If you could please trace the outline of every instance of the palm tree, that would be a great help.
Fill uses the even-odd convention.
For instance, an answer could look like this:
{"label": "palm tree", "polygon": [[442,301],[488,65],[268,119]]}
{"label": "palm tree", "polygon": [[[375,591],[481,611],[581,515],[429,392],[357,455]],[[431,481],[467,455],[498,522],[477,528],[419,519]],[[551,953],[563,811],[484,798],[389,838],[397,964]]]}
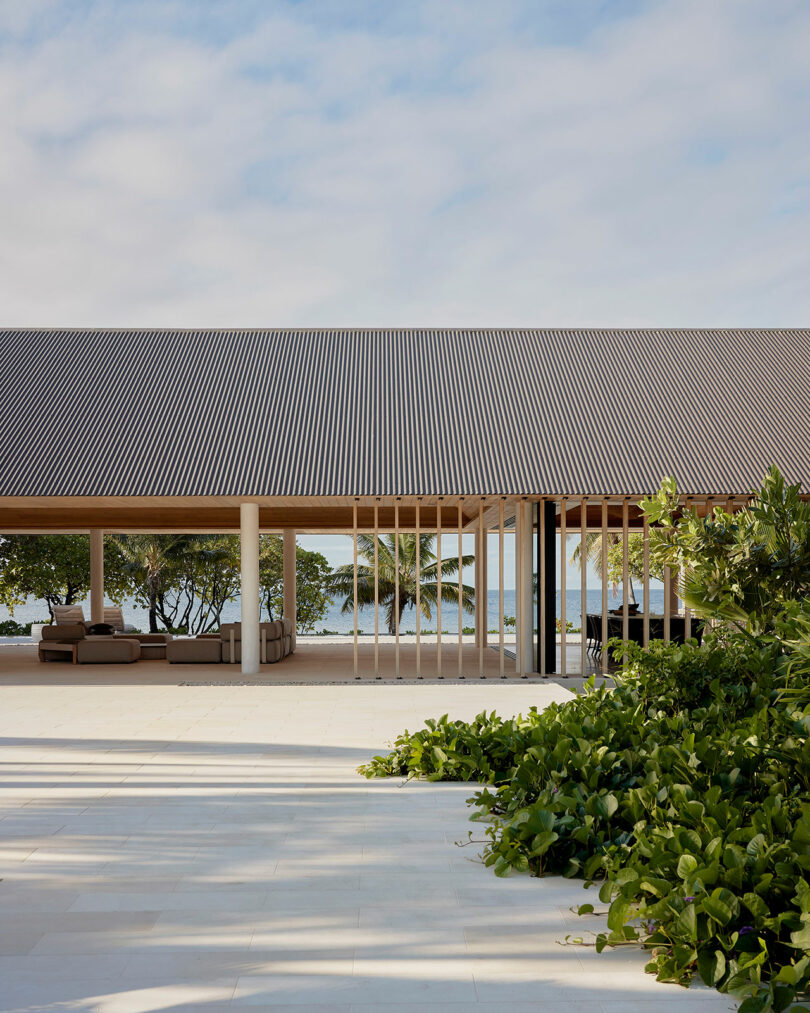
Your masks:
{"label": "palm tree", "polygon": [[[585,552],[586,560],[593,566],[596,573],[601,577],[603,570],[603,540],[601,532],[590,532],[585,535]],[[607,532],[604,556],[608,557],[610,547],[617,544],[622,540],[619,534]],[[628,604],[636,604],[636,599],[634,589],[631,569],[628,568]],[[574,550],[571,555],[570,562],[579,564],[581,570],[581,541],[577,540]],[[614,595],[617,585],[614,581]],[[607,565],[609,570],[610,565],[608,560]]]}
{"label": "palm tree", "polygon": [[[401,623],[402,615],[406,607],[416,607],[416,535],[403,533],[399,535],[399,572],[396,567],[396,537],[392,534],[379,537],[377,541],[379,603],[386,608],[386,620],[389,633],[393,635]],[[435,535],[422,533],[419,538],[420,554],[420,612],[426,619],[430,619],[432,606],[437,605],[438,593],[437,575],[440,564],[442,580],[442,600],[458,604],[458,557],[449,557],[437,564],[434,548]],[[358,565],[358,608],[374,605],[374,537],[361,533],[358,537],[358,555],[365,561]],[[328,584],[330,592],[346,596],[341,609],[344,614],[354,610],[353,563],[337,568],[332,574]],[[461,605],[465,612],[474,613],[474,589],[468,585],[462,585]],[[474,563],[474,554],[461,556],[462,568]],[[398,585],[399,591],[399,611],[396,615],[396,591]]]}
{"label": "palm tree", "polygon": [[125,560],[124,568],[134,582],[142,589],[142,593],[147,603],[150,633],[158,632],[158,596],[162,588],[162,579],[165,571],[188,546],[189,537],[154,534],[120,535],[116,540]]}

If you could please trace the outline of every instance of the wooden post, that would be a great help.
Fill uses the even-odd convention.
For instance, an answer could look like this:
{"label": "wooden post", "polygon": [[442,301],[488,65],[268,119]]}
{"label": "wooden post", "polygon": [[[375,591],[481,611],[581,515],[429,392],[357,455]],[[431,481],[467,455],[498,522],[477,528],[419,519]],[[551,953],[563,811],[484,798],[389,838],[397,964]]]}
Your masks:
{"label": "wooden post", "polygon": [[375,499],[374,508],[374,556],[373,560],[374,570],[374,665],[375,677],[380,676],[379,665],[379,554],[378,550],[379,536],[379,499]]}
{"label": "wooden post", "polygon": [[499,674],[501,678],[505,677],[504,616],[504,500],[502,496],[499,500],[499,623]]}
{"label": "wooden post", "polygon": [[[687,606],[684,599],[684,640],[691,638],[692,634],[692,620],[691,611]],[[691,512],[692,506],[692,497],[685,497],[685,508]],[[679,575],[681,582],[683,581],[683,575],[682,573]]]}
{"label": "wooden post", "polygon": [[415,509],[415,567],[416,587],[415,591],[416,625],[416,673],[417,679],[421,679],[421,562],[421,542],[420,519],[420,509],[421,499],[417,497]]}
{"label": "wooden post", "polygon": [[442,559],[442,519],[441,515],[442,505],[442,496],[437,499],[436,546],[436,571],[437,593],[437,677],[442,679],[442,569],[441,565]]}
{"label": "wooden post", "polygon": [[104,619],[104,535],[102,530],[95,528],[90,530],[90,615],[91,623],[103,623]]}
{"label": "wooden post", "polygon": [[487,548],[484,518],[484,501],[482,497],[479,506],[478,529],[478,551],[480,558],[478,572],[479,576],[477,592],[479,599],[477,612],[480,632],[478,640],[479,664],[479,678],[484,678],[484,650],[487,640],[487,607],[486,554]]}
{"label": "wooden post", "polygon": [[582,497],[581,502],[580,533],[581,577],[580,585],[581,607],[581,675],[585,677],[587,666],[587,530],[587,506],[588,502],[586,497]]}
{"label": "wooden post", "polygon": [[[625,497],[622,506],[622,582],[623,594],[622,617],[622,637],[625,642],[629,639],[629,500]],[[626,651],[623,656],[623,664],[627,663],[627,656]]]}
{"label": "wooden post", "polygon": [[457,587],[458,599],[458,676],[461,677],[463,673],[463,630],[462,607],[463,576],[462,569],[463,547],[463,503],[460,497],[458,503],[458,583]]}
{"label": "wooden post", "polygon": [[601,668],[603,675],[608,673],[609,653],[607,648],[608,634],[608,509],[607,498],[603,498],[602,503],[601,529],[602,545],[601,557],[602,563],[601,586],[601,596],[602,600],[601,611],[601,641],[602,645],[601,656]]}
{"label": "wooden post", "polygon": [[354,627],[353,640],[353,654],[354,674],[356,678],[359,673],[358,644],[358,543],[358,502],[355,497],[353,508],[353,623]]}
{"label": "wooden post", "polygon": [[400,581],[400,546],[399,523],[399,497],[395,501],[395,589],[394,596],[395,600],[394,604],[395,634],[395,676],[398,678],[400,674],[400,628],[399,617],[400,595],[399,585]]}
{"label": "wooden post", "polygon": [[567,678],[567,548],[567,497],[563,497],[561,501],[560,530],[560,543],[561,571],[560,575],[561,585],[561,615],[560,619],[561,625],[561,678]]}
{"label": "wooden post", "polygon": [[539,551],[538,584],[539,613],[538,634],[539,638],[538,647],[538,670],[542,678],[547,676],[547,650],[548,646],[546,642],[547,634],[546,624],[547,598],[547,573],[548,565],[546,557],[546,501],[543,497],[538,504],[538,535]]}
{"label": "wooden post", "polygon": [[645,515],[643,521],[643,577],[644,599],[643,638],[643,647],[648,648],[650,639],[650,611],[651,607],[650,594],[650,574],[649,543],[650,535],[648,517]]}
{"label": "wooden post", "polygon": [[516,650],[516,670],[518,675],[522,676],[525,672],[523,661],[523,588],[523,539],[522,535],[523,523],[523,516],[522,503],[519,499],[515,501],[515,562],[516,584],[515,612]]}
{"label": "wooden post", "polygon": [[295,649],[297,633],[297,584],[296,533],[294,529],[285,529],[283,533],[283,614],[292,624],[292,648]]}

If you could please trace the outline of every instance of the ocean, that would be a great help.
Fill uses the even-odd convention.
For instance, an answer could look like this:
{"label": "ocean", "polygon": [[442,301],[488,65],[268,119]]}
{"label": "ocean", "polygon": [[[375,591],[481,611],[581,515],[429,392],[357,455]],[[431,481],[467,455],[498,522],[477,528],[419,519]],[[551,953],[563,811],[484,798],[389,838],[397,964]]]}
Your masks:
{"label": "ocean", "polygon": [[[323,619],[315,627],[315,632],[345,634],[351,634],[353,629],[353,613],[342,614],[339,601],[333,601]],[[39,621],[48,621],[48,610],[44,602],[29,601],[14,609],[13,619],[20,624]],[[125,621],[141,630],[149,628],[146,610],[140,608],[130,599],[122,602]],[[580,591],[566,593],[566,619],[576,627],[580,626]],[[458,610],[453,604],[444,603],[442,609],[442,627],[446,632],[455,633],[458,628]],[[488,628],[494,630],[498,628],[499,595],[497,589],[488,591]],[[374,618],[372,609],[360,609],[358,627],[364,634],[374,634]],[[601,589],[589,589],[587,593],[587,612],[601,612]],[[237,621],[239,617],[239,602],[238,598],[225,606],[221,617],[224,622]],[[663,590],[650,589],[650,603],[652,612],[663,613]],[[515,593],[513,589],[504,590],[504,611],[507,616],[515,616]],[[403,617],[401,633],[415,632],[415,610],[406,610]],[[429,620],[422,618],[421,628],[423,632],[436,629],[435,615]],[[621,598],[608,593],[608,608],[615,608],[621,604]],[[0,622],[11,617],[6,607],[0,606]],[[463,626],[473,626],[473,616],[464,613]],[[558,588],[556,608],[557,617],[561,616],[561,594]],[[383,611],[380,611],[380,633],[386,632]],[[83,601],[85,614],[89,619],[89,601]]]}

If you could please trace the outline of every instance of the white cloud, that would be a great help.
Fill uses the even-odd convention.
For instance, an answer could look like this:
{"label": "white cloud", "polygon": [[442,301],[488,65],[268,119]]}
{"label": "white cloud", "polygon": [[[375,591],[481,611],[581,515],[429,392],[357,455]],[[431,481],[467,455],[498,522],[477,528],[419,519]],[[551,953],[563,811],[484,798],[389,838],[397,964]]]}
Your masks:
{"label": "white cloud", "polygon": [[240,31],[234,14],[228,39],[175,27],[185,5],[94,4],[74,10],[54,4],[0,4],[0,295],[3,324],[99,325],[644,324],[786,324],[808,322],[808,131],[810,11],[800,3],[743,2],[725,5],[676,0],[597,28],[575,45],[558,45],[513,29],[522,4],[448,3],[423,3],[420,17],[396,29],[303,19],[298,8],[274,5]]}

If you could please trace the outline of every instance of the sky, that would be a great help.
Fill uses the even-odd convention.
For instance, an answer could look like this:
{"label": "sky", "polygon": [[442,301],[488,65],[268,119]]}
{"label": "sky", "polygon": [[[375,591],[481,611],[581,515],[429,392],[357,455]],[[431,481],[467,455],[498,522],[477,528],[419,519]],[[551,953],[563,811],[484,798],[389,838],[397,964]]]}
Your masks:
{"label": "sky", "polygon": [[363,0],[0,0],[0,302],[3,325],[283,326],[288,325],[798,325],[808,321],[810,258],[810,5],[800,0],[642,2],[638,0]]}
{"label": "sky", "polygon": [[[329,0],[0,0],[0,325],[42,326],[806,326],[810,317],[810,3],[790,0]],[[344,538],[329,551],[338,562],[350,558]]]}

